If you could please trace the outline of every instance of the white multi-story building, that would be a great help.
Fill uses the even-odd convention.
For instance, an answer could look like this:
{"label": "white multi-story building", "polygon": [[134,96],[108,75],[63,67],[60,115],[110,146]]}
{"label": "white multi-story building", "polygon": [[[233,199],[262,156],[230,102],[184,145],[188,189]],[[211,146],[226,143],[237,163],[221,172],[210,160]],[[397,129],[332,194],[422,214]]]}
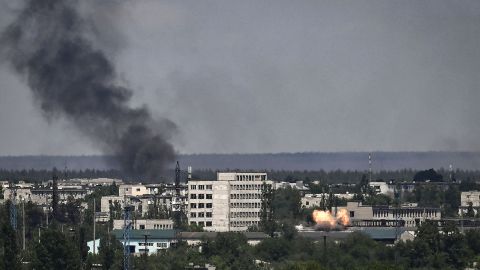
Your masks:
{"label": "white multi-story building", "polygon": [[205,181],[199,180],[193,181],[189,181],[188,188],[188,211],[189,223],[201,226],[208,231],[245,231],[251,226],[257,226],[260,220],[260,216],[262,200],[262,186],[264,183],[272,186],[273,182],[268,180],[266,173],[217,173],[217,181]]}

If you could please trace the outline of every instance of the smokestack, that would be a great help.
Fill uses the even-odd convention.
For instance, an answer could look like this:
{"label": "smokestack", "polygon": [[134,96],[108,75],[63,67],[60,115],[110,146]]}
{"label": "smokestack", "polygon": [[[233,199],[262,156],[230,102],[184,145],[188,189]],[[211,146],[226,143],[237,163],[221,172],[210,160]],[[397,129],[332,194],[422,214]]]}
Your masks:
{"label": "smokestack", "polygon": [[156,178],[165,166],[175,159],[175,151],[169,140],[171,135],[176,129],[175,124],[168,119],[154,120],[146,107],[132,108],[129,104],[133,91],[117,83],[115,70],[113,65],[103,52],[93,47],[92,43],[86,39],[86,23],[80,16],[75,1],[63,0],[29,0],[18,16],[3,33],[1,39],[2,57],[7,60],[14,71],[26,81],[44,115],[48,118],[64,118],[74,125],[80,132],[87,136],[106,154],[113,154],[124,172],[131,176]]}

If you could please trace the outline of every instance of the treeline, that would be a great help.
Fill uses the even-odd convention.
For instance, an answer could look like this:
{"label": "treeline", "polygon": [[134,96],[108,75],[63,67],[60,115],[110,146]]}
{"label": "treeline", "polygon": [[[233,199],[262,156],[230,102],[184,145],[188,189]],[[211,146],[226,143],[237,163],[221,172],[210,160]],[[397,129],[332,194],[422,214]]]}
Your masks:
{"label": "treeline", "polygon": [[[305,170],[301,171],[277,170],[263,170],[262,172],[268,173],[268,178],[272,180],[279,181],[295,182],[299,180],[308,183],[314,181],[318,181],[326,183],[357,183],[362,179],[363,175],[369,175],[368,171],[356,171],[358,170],[348,171],[341,170],[329,171],[322,170],[314,171],[309,171]],[[372,181],[382,180],[384,181],[395,180],[412,181],[419,170],[405,169],[400,170],[383,171],[372,171]],[[451,176],[457,180],[468,180],[473,181],[480,180],[480,170],[470,171],[472,170],[456,170]],[[206,179],[216,179],[216,171],[212,170],[196,170],[193,175],[195,178]],[[445,181],[449,180],[451,175],[450,171],[446,169],[440,169],[435,172],[442,176]],[[234,169],[231,171],[243,171]],[[223,171],[228,171],[228,169]]]}
{"label": "treeline", "polygon": [[0,179],[4,181],[7,180],[16,182],[20,181],[37,182],[51,180],[54,174],[56,174],[59,179],[66,179],[85,178],[89,179],[98,178],[113,178],[122,179],[123,175],[120,171],[116,170],[93,170],[89,169],[83,170],[58,170],[54,173],[54,170],[10,170],[0,169]]}
{"label": "treeline", "polygon": [[[332,171],[323,171],[325,170],[313,171],[263,170],[257,170],[263,172],[267,172],[270,180],[293,182],[300,180],[309,183],[313,181],[319,181],[325,183],[357,183],[361,180],[363,175],[368,175],[368,171],[344,171],[340,170]],[[122,171],[114,169],[106,170],[87,169],[85,170],[58,170],[56,173],[60,179],[66,179],[85,178],[89,179],[98,178],[112,178],[121,179],[125,181],[152,182],[173,182],[174,170],[168,170],[156,179],[141,179],[137,177],[124,174]],[[54,172],[53,170],[12,170],[0,169],[0,180],[39,182],[40,181],[51,180]],[[391,180],[412,181],[419,171],[410,169],[401,169],[403,170],[383,171],[374,171],[372,174],[372,181],[382,180],[387,181]],[[461,170],[457,170],[451,175],[450,171],[445,169],[435,171],[446,181],[450,180],[450,176],[459,181],[475,181],[480,180],[480,171]],[[192,177],[194,179],[204,179],[211,180],[216,179],[216,170],[194,170]],[[246,171],[235,169],[227,169],[221,171]],[[185,182],[187,173],[183,171],[182,176]]]}

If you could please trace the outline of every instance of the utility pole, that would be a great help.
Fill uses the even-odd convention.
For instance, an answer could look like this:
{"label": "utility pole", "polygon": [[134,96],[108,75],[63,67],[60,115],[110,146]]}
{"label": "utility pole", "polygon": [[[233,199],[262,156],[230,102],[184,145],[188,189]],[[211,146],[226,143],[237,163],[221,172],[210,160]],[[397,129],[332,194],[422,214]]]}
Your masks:
{"label": "utility pole", "polygon": [[144,252],[145,258],[147,258],[148,252],[148,246],[147,246],[148,244],[147,239],[149,235],[150,234],[146,233],[144,235],[144,245],[145,249]]}
{"label": "utility pole", "polygon": [[95,241],[96,239],[95,222],[96,211],[95,206],[95,198],[93,198],[93,253],[95,256],[95,251],[96,245]]}

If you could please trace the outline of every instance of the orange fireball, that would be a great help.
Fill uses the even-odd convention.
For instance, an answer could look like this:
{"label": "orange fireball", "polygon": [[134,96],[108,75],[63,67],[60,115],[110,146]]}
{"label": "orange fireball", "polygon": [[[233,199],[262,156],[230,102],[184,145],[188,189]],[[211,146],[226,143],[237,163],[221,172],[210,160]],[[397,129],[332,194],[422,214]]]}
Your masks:
{"label": "orange fireball", "polygon": [[347,226],[350,222],[350,221],[348,213],[346,209],[339,209],[335,217],[329,212],[331,211],[314,210],[312,214],[312,218],[320,226],[333,228],[338,224],[342,224],[340,225]]}

